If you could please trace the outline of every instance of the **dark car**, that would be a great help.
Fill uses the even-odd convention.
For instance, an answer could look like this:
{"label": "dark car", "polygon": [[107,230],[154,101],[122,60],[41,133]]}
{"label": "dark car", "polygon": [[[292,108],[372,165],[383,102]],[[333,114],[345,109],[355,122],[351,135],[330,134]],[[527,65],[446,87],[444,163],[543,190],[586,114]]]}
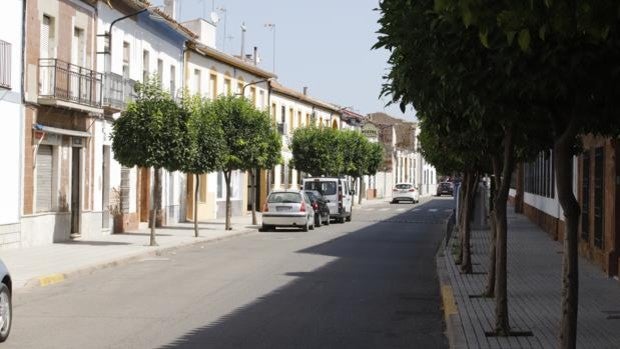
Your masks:
{"label": "dark car", "polygon": [[310,199],[312,203],[313,208],[315,212],[315,225],[319,228],[322,224],[329,225],[330,223],[330,211],[326,201],[319,191],[313,190],[305,190],[306,193]]}
{"label": "dark car", "polygon": [[10,275],[6,267],[0,259],[0,342],[4,342],[8,337],[10,332],[12,320],[12,283]]}
{"label": "dark car", "polygon": [[437,191],[436,196],[440,196],[444,194],[451,195],[453,195],[454,190],[454,186],[452,182],[440,182],[437,186]]}

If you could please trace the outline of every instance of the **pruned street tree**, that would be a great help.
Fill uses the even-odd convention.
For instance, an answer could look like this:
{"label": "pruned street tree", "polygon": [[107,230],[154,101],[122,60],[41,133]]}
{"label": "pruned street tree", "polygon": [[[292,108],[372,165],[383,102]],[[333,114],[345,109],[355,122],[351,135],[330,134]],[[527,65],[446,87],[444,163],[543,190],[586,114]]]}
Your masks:
{"label": "pruned street tree", "polygon": [[181,170],[188,157],[189,145],[187,127],[188,113],[177,105],[169,93],[162,90],[156,79],[151,79],[145,83],[135,85],[138,96],[136,100],[128,104],[127,108],[114,123],[112,135],[114,157],[122,166],[133,167],[154,168],[154,202],[150,215],[150,246],[156,246],[156,221],[157,215],[161,209],[161,168],[171,171]]}
{"label": "pruned street tree", "polygon": [[199,237],[198,218],[198,201],[201,185],[206,185],[206,183],[200,183],[200,179],[201,175],[220,169],[227,150],[224,143],[224,133],[216,117],[211,113],[209,113],[209,101],[198,96],[191,96],[185,95],[182,101],[182,107],[189,116],[187,129],[189,140],[188,156],[183,164],[182,169],[188,176],[194,175],[195,182],[193,206],[194,232],[195,237]]}
{"label": "pruned street tree", "polygon": [[231,179],[233,171],[253,171],[257,168],[266,168],[279,162],[281,142],[272,124],[268,114],[255,108],[250,101],[244,98],[235,96],[221,96],[209,104],[209,112],[217,121],[223,133],[224,141],[224,153],[220,169],[223,173],[226,186],[226,211],[225,230],[231,230]]}
{"label": "pruned street tree", "polygon": [[311,126],[310,127],[300,128],[294,132],[291,143],[291,148],[293,155],[292,165],[298,170],[309,174],[313,176],[338,176],[342,174],[344,170],[344,156],[341,151],[336,151],[339,147],[339,131],[331,128],[322,128]]}

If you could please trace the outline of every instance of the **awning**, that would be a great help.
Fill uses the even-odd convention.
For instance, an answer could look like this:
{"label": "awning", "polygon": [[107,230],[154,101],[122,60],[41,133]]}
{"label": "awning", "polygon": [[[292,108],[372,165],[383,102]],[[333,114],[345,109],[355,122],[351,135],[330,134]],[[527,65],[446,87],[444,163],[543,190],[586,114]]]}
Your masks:
{"label": "awning", "polygon": [[33,130],[42,132],[49,133],[64,135],[78,137],[91,137],[91,134],[87,132],[83,131],[71,130],[53,127],[43,125],[39,124],[35,124],[34,126],[33,124]]}

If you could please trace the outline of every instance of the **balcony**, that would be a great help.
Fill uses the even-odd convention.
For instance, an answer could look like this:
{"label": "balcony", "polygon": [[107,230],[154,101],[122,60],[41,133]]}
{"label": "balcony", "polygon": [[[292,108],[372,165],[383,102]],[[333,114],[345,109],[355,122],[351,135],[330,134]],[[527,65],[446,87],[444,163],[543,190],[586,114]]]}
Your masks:
{"label": "balcony", "polygon": [[134,89],[135,81],[130,79],[124,78],[121,75],[113,73],[106,73],[104,77],[103,107],[108,112],[119,112],[124,110],[129,102],[135,100],[137,96]]}
{"label": "balcony", "polygon": [[0,88],[4,88],[9,89],[11,88],[11,44],[5,41],[0,40]]}
{"label": "balcony", "polygon": [[75,65],[56,59],[39,59],[39,88],[38,103],[58,107],[72,109],[99,114],[102,113],[102,74],[86,68]]}

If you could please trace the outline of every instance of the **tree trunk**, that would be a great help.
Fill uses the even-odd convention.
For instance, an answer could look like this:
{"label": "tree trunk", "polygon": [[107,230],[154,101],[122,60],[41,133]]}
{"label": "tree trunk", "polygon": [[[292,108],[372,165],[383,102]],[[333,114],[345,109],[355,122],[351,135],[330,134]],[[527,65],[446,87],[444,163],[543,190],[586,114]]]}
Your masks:
{"label": "tree trunk", "polygon": [[161,188],[160,181],[161,183],[160,172],[160,168],[154,168],[154,187],[153,191],[154,195],[153,199],[153,205],[150,216],[151,220],[150,225],[151,230],[150,231],[150,246],[157,246],[156,237],[156,228],[157,212],[159,211],[161,204]]}
{"label": "tree trunk", "polygon": [[457,219],[456,224],[458,235],[459,246],[459,250],[457,256],[455,260],[455,264],[462,264],[463,258],[463,250],[464,222],[465,200],[468,191],[467,184],[469,175],[468,171],[463,174],[463,180],[462,180],[459,192],[459,210]]}
{"label": "tree trunk", "polygon": [[195,174],[195,180],[196,184],[194,194],[194,203],[193,207],[194,229],[195,237],[199,237],[198,220],[197,213],[198,215],[198,202],[200,183],[200,178],[199,174]]}
{"label": "tree trunk", "polygon": [[496,267],[496,251],[497,229],[495,218],[495,207],[494,202],[497,195],[498,182],[499,182],[501,174],[500,167],[500,159],[494,156],[492,159],[494,177],[491,181],[490,186],[490,212],[489,216],[490,220],[490,232],[489,259],[488,268],[487,283],[484,294],[485,297],[491,298],[495,297]]}
{"label": "tree trunk", "polygon": [[506,336],[510,335],[507,295],[507,204],[509,190],[514,164],[513,128],[509,127],[505,133],[503,155],[502,172],[497,191],[496,199],[494,204],[496,235],[496,257],[495,310],[496,315],[495,324],[495,332],[497,335]]}
{"label": "tree trunk", "polygon": [[463,252],[462,261],[460,267],[461,272],[467,274],[471,274],[473,270],[471,258],[471,223],[475,206],[475,197],[477,190],[479,174],[475,172],[469,173],[467,184],[468,187],[465,198],[465,207],[463,219],[463,231],[462,248]]}
{"label": "tree trunk", "polygon": [[555,140],[554,149],[554,162],[557,186],[558,198],[564,212],[565,220],[564,248],[562,272],[562,309],[560,341],[560,349],[576,348],[579,282],[578,253],[578,224],[580,212],[580,208],[573,192],[573,159],[571,149],[576,133],[570,124],[560,138]]}
{"label": "tree trunk", "polygon": [[258,169],[252,169],[248,172],[250,172],[252,182],[251,197],[252,219],[252,225],[257,225],[256,206],[256,197],[257,175],[258,171],[261,171]]}
{"label": "tree trunk", "polygon": [[226,170],[225,172],[224,170],[224,175],[226,186],[226,198],[225,219],[225,230],[232,230],[231,223],[231,174],[232,170]]}

